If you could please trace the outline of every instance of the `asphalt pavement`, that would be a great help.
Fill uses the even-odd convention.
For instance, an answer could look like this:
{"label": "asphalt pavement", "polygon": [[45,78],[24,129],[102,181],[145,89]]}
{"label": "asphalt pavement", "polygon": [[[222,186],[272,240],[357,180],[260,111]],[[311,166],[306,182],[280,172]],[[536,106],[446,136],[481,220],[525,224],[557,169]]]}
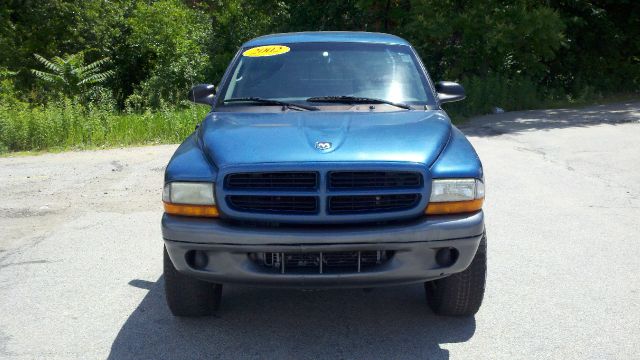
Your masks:
{"label": "asphalt pavement", "polygon": [[214,318],[182,319],[172,317],[164,302],[160,227],[162,170],[176,146],[172,145],[0,158],[0,359],[189,359],[193,358],[398,359],[636,359],[640,358],[640,128],[640,102],[631,102],[574,109],[544,110],[505,113],[476,118],[461,126],[476,148],[484,164],[487,188],[485,207],[488,242],[488,268],[487,291],[482,308],[475,317],[465,319],[434,316],[427,307],[422,285],[379,288],[369,292],[358,290],[307,291],[225,286],[221,310]]}

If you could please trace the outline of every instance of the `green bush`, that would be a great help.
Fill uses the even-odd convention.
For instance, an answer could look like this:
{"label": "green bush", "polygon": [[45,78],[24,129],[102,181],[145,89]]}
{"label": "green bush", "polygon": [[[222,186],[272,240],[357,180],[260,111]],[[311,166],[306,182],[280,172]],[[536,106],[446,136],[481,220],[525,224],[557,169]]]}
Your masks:
{"label": "green bush", "polygon": [[508,111],[536,108],[544,104],[547,97],[543,95],[534,81],[526,78],[521,78],[509,79],[499,75],[493,75],[484,77],[476,76],[462,79],[461,82],[465,88],[467,98],[463,101],[445,105],[446,108],[453,117],[468,117],[479,114],[486,114],[492,112],[494,107],[498,107]]}
{"label": "green bush", "polygon": [[137,60],[148,72],[147,78],[137,86],[134,95],[142,98],[147,106],[155,109],[163,107],[163,103],[178,104],[185,96],[187,92],[193,85],[203,81],[205,69],[209,64],[209,55],[206,49],[213,38],[210,18],[202,12],[187,7],[183,2],[176,0],[160,0],[150,3],[138,2],[127,22],[130,32],[126,41],[129,49],[128,56]]}

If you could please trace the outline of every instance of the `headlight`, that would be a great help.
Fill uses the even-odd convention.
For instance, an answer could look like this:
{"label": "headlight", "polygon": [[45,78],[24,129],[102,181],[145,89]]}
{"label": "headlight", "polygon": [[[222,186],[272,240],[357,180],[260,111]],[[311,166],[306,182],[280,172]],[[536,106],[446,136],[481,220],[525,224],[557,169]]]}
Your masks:
{"label": "headlight", "polygon": [[208,205],[215,205],[214,190],[214,183],[198,182],[173,182],[165,185],[163,193],[163,201],[176,204]]}
{"label": "headlight", "polygon": [[429,204],[425,210],[425,214],[446,214],[472,212],[482,209],[484,197],[484,182],[478,179],[433,179]]}
{"label": "headlight", "polygon": [[165,212],[169,214],[178,215],[208,217],[215,217],[219,216],[215,201],[214,190],[214,184],[209,182],[172,182],[165,185],[163,192],[163,199]]}

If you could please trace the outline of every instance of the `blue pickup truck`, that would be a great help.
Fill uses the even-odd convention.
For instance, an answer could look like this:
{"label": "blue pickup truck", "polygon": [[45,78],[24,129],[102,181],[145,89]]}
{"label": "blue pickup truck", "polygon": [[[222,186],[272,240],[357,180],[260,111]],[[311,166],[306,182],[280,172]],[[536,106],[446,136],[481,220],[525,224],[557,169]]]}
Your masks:
{"label": "blue pickup truck", "polygon": [[486,240],[483,214],[484,180],[482,165],[472,145],[450,120],[441,104],[465,98],[463,86],[452,82],[433,83],[412,46],[403,39],[389,34],[357,32],[306,32],[264,36],[246,42],[236,54],[218,86],[204,84],[193,87],[188,98],[212,109],[192,134],[179,146],[166,168],[163,195],[164,280],[168,305],[175,316],[200,316],[212,314],[220,306],[223,283],[305,288],[363,288],[423,282],[428,306],[438,315],[471,316],[479,310],[484,294],[486,271]]}

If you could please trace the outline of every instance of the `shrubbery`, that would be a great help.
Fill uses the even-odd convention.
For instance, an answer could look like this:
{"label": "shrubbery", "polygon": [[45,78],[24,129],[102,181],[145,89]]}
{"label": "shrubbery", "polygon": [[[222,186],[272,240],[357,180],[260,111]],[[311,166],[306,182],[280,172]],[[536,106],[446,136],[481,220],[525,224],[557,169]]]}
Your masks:
{"label": "shrubbery", "polygon": [[[8,0],[0,4],[0,151],[178,141],[191,131],[198,118],[192,118],[193,108],[184,101],[189,87],[198,82],[217,83],[228,63],[242,42],[259,35],[277,32],[331,30],[358,30],[387,32],[402,36],[414,45],[435,80],[460,81],[468,92],[467,100],[446,107],[455,116],[470,116],[489,112],[494,106],[514,110],[592,99],[618,93],[639,93],[640,79],[640,2],[621,0],[599,1],[592,0],[543,2],[532,0],[490,0],[479,2],[455,0],[358,0],[318,2],[314,0],[112,0],[49,0],[44,2]],[[75,75],[67,73],[57,81],[47,81],[47,75],[37,73],[53,71],[43,60],[68,59],[72,66],[63,66],[66,72],[100,61],[100,82],[79,84]]]}
{"label": "shrubbery", "polygon": [[111,104],[91,103],[84,105],[79,102],[68,99],[34,107],[24,102],[15,101],[10,104],[3,102],[0,106],[0,152],[7,151],[78,148],[106,146],[115,146],[152,143],[171,143],[180,142],[193,131],[196,124],[200,121],[207,111],[206,108],[193,106],[185,109],[160,109],[153,111],[148,110],[140,113],[122,113],[115,111]]}

